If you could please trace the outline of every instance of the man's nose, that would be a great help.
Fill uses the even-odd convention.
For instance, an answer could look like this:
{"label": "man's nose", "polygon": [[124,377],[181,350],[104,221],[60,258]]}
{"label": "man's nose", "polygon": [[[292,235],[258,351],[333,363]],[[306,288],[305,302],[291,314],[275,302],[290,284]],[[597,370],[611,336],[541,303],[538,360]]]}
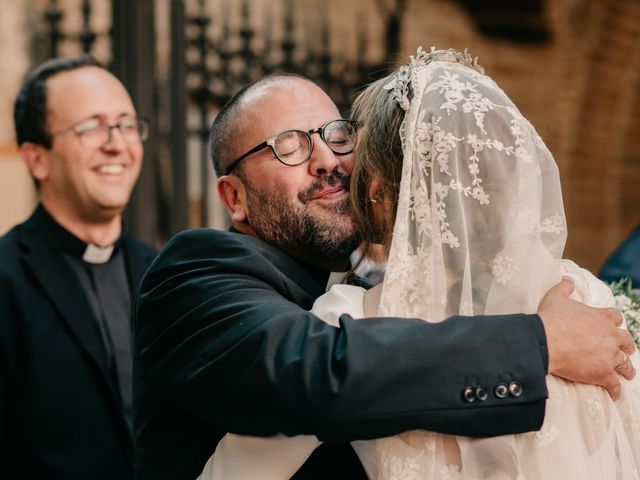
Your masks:
{"label": "man's nose", "polygon": [[320,136],[318,132],[317,137],[314,133],[313,151],[309,160],[309,169],[311,174],[315,176],[319,176],[328,174],[340,168],[341,163],[340,156],[338,156],[334,153]]}
{"label": "man's nose", "polygon": [[126,143],[123,134],[118,125],[110,125],[109,128],[109,134],[107,142],[102,146],[103,149],[111,151],[118,151],[122,150],[126,148]]}

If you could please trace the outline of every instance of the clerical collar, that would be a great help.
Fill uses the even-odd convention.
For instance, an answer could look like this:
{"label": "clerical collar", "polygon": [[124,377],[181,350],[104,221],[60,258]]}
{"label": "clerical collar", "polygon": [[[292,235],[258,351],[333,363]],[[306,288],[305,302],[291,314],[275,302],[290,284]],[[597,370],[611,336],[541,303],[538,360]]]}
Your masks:
{"label": "clerical collar", "polygon": [[91,244],[87,244],[85,251],[82,258],[85,262],[93,264],[102,264],[107,263],[110,259],[114,250],[114,244],[105,247],[101,247],[97,245]]}
{"label": "clerical collar", "polygon": [[63,227],[48,213],[41,203],[38,207],[39,213],[47,230],[50,232],[60,249],[74,257],[82,260],[87,263],[94,264],[103,264],[108,262],[111,258],[114,252],[117,251],[121,242],[121,236],[114,244],[104,247],[93,244],[87,243],[77,237]]}

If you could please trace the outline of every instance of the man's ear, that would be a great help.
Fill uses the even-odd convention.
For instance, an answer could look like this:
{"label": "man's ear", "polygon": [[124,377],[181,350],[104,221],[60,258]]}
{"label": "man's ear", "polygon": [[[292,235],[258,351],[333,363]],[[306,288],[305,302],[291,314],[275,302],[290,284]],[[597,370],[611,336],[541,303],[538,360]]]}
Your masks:
{"label": "man's ear", "polygon": [[37,181],[41,182],[49,177],[50,164],[50,159],[48,150],[37,144],[29,142],[25,142],[20,147],[20,154],[31,174]]}
{"label": "man's ear", "polygon": [[221,177],[217,181],[217,191],[220,199],[227,210],[235,226],[245,223],[247,218],[247,213],[246,190],[244,184],[240,178],[234,175],[226,175]]}

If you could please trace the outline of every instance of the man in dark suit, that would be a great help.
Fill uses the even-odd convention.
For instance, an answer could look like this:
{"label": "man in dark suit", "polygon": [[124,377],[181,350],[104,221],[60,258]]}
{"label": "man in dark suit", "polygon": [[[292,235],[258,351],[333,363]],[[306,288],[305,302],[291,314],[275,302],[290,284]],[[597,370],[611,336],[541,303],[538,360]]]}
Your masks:
{"label": "man in dark suit", "polygon": [[602,268],[598,276],[605,281],[610,282],[614,282],[626,278],[630,279],[633,288],[640,288],[640,226],[638,226],[616,249],[608,258]]}
{"label": "man in dark suit", "polygon": [[[536,315],[489,316],[477,321],[456,317],[435,325],[413,319],[380,318],[355,321],[344,314],[340,329],[328,325],[308,312],[315,299],[325,291],[331,272],[348,270],[348,255],[359,243],[350,212],[346,176],[352,168],[355,133],[323,91],[305,78],[279,75],[267,78],[240,91],[218,114],[210,131],[210,146],[218,178],[218,192],[233,221],[232,231],[194,230],[174,237],[155,260],[141,284],[134,309],[136,356],[134,367],[135,438],[143,479],[195,479],[225,432],[254,435],[313,434],[325,441],[293,478],[364,478],[364,473],[346,441],[386,436],[417,428],[470,436],[490,436],[538,429],[542,423],[547,392],[545,378],[548,371],[564,377],[607,386],[614,397],[620,384],[613,366],[633,347],[629,335],[613,326],[622,319],[616,311],[592,309],[568,299],[572,284],[565,280],[545,296]],[[632,367],[624,363],[624,375],[633,375]]]}
{"label": "man in dark suit", "polygon": [[40,201],[30,218],[0,238],[0,477],[4,479],[40,478],[53,480],[116,479],[135,479],[135,464],[131,431],[132,415],[132,357],[130,318],[132,295],[156,252],[122,232],[122,213],[141,169],[142,145],[149,127],[138,119],[130,97],[121,83],[89,56],[66,60],[50,60],[39,66],[26,79],[15,103],[14,117],[20,153],[36,182]]}

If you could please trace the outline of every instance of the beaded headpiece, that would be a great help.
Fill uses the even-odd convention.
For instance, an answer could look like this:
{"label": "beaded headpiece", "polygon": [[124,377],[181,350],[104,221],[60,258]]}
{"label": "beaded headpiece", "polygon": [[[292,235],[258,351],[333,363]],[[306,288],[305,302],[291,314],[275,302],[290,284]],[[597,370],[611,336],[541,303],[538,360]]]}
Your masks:
{"label": "beaded headpiece", "polygon": [[484,74],[484,68],[478,64],[478,57],[472,57],[467,51],[461,52],[455,49],[439,50],[432,46],[429,52],[425,52],[420,46],[415,55],[410,56],[409,63],[401,67],[394,76],[392,80],[383,87],[386,90],[392,90],[392,98],[396,100],[404,111],[408,111],[412,95],[412,90],[411,83],[414,73],[417,69],[434,61],[441,61],[462,64],[480,73]]}

